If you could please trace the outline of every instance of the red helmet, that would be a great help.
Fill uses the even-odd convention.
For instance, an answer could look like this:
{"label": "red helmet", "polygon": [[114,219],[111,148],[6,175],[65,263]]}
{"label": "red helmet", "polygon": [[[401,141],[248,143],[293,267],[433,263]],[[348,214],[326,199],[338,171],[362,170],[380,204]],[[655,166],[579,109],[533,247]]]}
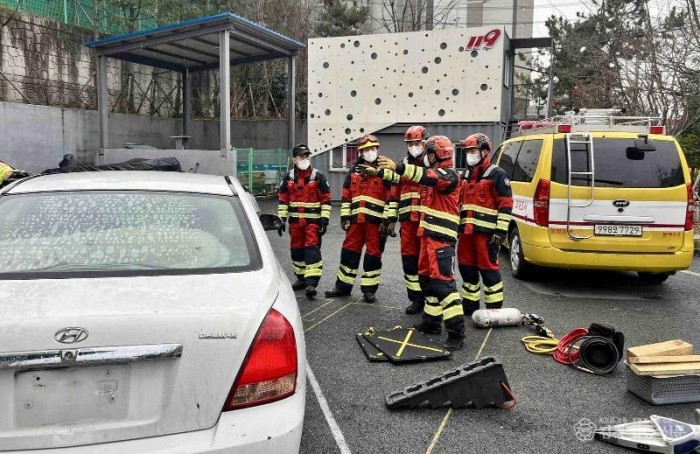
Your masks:
{"label": "red helmet", "polygon": [[461,142],[462,146],[467,149],[472,148],[476,148],[482,151],[487,150],[489,153],[492,149],[492,145],[489,137],[484,134],[480,133],[470,135]]}
{"label": "red helmet", "polygon": [[448,138],[444,136],[433,136],[428,138],[425,144],[425,152],[429,154],[434,153],[438,161],[445,161],[453,158],[454,148],[452,141]]}
{"label": "red helmet", "polygon": [[427,129],[422,126],[412,126],[404,133],[404,141],[407,142],[420,141],[428,139],[429,135]]}
{"label": "red helmet", "polygon": [[373,135],[366,134],[360,138],[358,147],[357,148],[358,150],[362,150],[366,148],[377,147],[381,146],[380,145],[378,139]]}

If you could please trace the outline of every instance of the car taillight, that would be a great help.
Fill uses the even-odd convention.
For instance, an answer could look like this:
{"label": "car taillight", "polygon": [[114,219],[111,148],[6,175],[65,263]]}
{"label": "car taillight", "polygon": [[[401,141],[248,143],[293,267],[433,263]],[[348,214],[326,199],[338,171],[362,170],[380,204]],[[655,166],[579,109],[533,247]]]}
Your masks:
{"label": "car taillight", "polygon": [[540,226],[549,226],[549,213],[550,191],[550,181],[543,179],[539,179],[534,196],[534,219],[536,224]]}
{"label": "car taillight", "polygon": [[282,314],[271,308],[264,321],[243,364],[242,368],[231,390],[222,411],[228,411],[240,408],[258,405],[282,399],[294,394],[296,386],[297,370],[297,353],[295,336],[292,326]]}
{"label": "car taillight", "polygon": [[695,203],[692,183],[687,183],[687,210],[684,228],[685,231],[692,231],[694,228],[694,215]]}
{"label": "car taillight", "polygon": [[658,134],[662,135],[665,134],[665,126],[650,126],[649,131],[650,134]]}
{"label": "car taillight", "polygon": [[559,126],[558,124],[557,131],[559,133],[570,133],[572,129],[572,125],[568,124],[560,124]]}

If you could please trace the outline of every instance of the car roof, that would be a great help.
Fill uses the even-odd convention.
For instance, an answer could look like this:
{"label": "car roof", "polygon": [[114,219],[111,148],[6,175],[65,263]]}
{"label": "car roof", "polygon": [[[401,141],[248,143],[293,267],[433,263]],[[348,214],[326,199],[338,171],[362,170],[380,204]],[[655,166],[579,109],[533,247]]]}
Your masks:
{"label": "car roof", "polygon": [[61,191],[118,190],[163,191],[185,192],[232,196],[236,192],[229,183],[229,178],[223,176],[176,172],[146,171],[87,171],[35,176],[27,178],[7,187],[3,194],[18,194]]}

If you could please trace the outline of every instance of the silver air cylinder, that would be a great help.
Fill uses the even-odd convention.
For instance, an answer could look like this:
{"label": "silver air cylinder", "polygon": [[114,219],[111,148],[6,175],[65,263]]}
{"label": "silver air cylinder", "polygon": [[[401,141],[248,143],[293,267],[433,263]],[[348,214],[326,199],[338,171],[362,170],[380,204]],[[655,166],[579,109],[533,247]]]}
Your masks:
{"label": "silver air cylinder", "polygon": [[476,327],[485,328],[507,326],[517,326],[523,324],[523,314],[518,309],[512,308],[503,308],[501,309],[482,309],[475,311],[472,315],[472,319]]}

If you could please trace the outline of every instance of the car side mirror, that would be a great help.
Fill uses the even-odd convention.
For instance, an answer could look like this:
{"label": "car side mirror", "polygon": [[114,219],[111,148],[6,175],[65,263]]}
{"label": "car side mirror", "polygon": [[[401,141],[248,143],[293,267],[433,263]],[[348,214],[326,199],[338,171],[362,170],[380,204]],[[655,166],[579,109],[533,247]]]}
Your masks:
{"label": "car side mirror", "polygon": [[268,230],[272,231],[277,230],[282,226],[282,219],[278,216],[274,214],[260,213],[259,218],[263,226],[264,230],[268,231]]}
{"label": "car side mirror", "polygon": [[641,134],[639,138],[634,140],[634,148],[641,152],[648,152],[656,150],[655,142],[648,139],[648,136]]}

